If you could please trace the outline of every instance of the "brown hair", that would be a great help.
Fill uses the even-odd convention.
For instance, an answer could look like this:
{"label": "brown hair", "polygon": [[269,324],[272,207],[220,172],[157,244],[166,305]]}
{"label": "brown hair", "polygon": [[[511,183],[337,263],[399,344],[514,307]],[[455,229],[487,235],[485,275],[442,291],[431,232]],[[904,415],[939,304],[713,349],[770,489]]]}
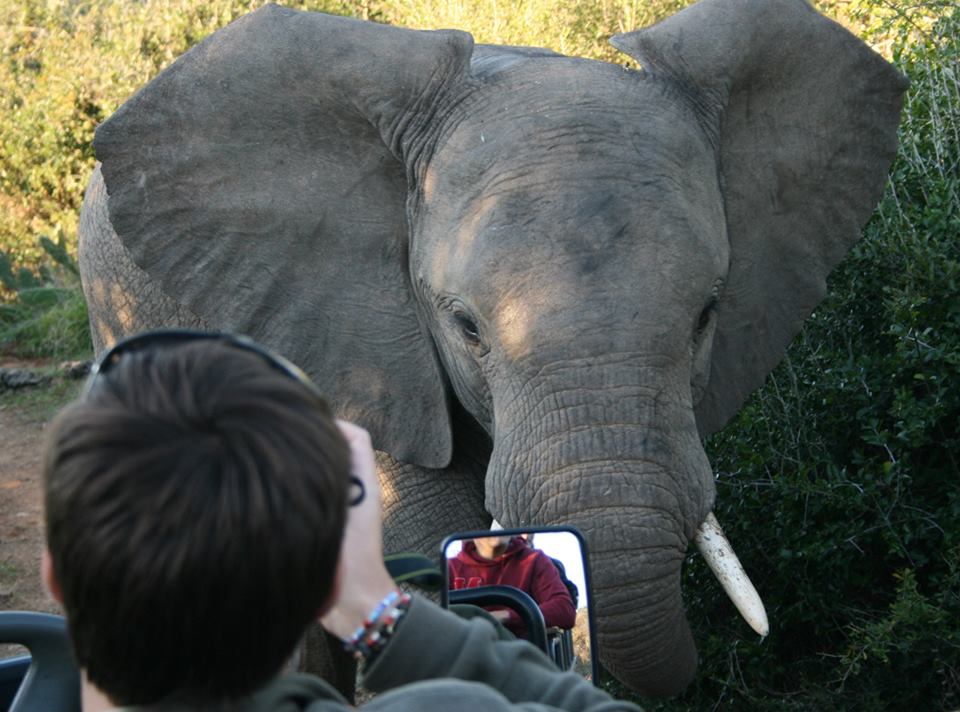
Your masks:
{"label": "brown hair", "polygon": [[119,705],[150,704],[169,699],[195,703],[234,699],[247,694],[275,675],[332,591],[345,520],[349,481],[349,448],[335,424],[329,406],[296,380],[269,365],[263,357],[221,342],[205,341],[126,354],[99,379],[86,398],[65,408],[49,431],[44,463],[46,534],[77,658],[93,683]]}

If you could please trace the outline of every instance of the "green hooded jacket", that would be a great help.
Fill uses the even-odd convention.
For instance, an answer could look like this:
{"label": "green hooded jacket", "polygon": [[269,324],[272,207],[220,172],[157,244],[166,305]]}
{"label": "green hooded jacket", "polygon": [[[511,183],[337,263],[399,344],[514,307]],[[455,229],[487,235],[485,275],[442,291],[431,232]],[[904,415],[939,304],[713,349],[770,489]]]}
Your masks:
{"label": "green hooded jacket", "polygon": [[[361,708],[368,712],[547,712],[551,710],[594,712],[643,712],[635,704],[617,701],[576,674],[558,670],[551,660],[528,642],[520,640],[501,640],[492,625],[482,618],[464,620],[424,599],[416,597],[391,641],[364,672],[363,686],[377,694]],[[347,712],[354,709],[335,688],[319,678],[304,674],[293,674],[277,678],[250,697],[227,707],[233,712]],[[166,708],[161,712],[186,712],[183,708]]]}

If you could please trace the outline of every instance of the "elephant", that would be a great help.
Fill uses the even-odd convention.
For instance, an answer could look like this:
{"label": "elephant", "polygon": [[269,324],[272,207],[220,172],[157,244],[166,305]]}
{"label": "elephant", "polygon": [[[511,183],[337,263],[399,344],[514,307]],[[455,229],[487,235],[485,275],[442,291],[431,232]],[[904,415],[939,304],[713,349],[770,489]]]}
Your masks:
{"label": "elephant", "polygon": [[826,276],[856,240],[882,192],[896,146],[904,79],[886,60],[803,0],[703,0],[648,28],[617,35],[610,42],[638,63],[639,69],[527,47],[477,45],[461,30],[421,31],[268,5],[242,17],[191,48],[119,108],[95,133],[96,167],[81,210],[80,263],[96,347],[143,328],[175,325],[243,332],[304,367],[343,417],[367,427],[378,451],[387,549],[436,552],[441,536],[457,529],[562,524],[578,526],[590,544],[599,655],[607,670],[644,695],[670,695],[694,677],[698,655],[682,602],[681,571],[687,548],[714,508],[715,483],[702,438],[722,428],[766,377],[826,291]]}

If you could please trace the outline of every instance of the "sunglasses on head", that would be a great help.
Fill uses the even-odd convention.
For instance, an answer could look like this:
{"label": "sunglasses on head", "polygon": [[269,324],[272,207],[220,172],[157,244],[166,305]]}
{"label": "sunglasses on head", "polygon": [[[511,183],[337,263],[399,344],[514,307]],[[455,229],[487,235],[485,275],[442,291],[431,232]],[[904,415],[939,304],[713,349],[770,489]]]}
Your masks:
{"label": "sunglasses on head", "polygon": [[[119,341],[99,358],[92,368],[81,394],[81,399],[85,399],[94,389],[100,377],[107,373],[120,362],[124,355],[158,349],[172,348],[201,341],[218,342],[258,355],[267,365],[299,383],[320,401],[324,398],[317,387],[301,369],[285,358],[272,352],[245,336],[219,332],[207,332],[184,329],[159,329],[141,333]],[[359,504],[365,499],[365,486],[359,478],[351,473],[351,487],[353,491],[349,501],[351,507]]]}

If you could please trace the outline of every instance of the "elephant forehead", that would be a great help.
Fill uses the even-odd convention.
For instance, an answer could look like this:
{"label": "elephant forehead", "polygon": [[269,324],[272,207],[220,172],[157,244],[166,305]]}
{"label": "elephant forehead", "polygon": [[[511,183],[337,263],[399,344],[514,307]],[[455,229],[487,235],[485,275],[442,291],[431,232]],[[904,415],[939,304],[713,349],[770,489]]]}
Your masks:
{"label": "elephant forehead", "polygon": [[[699,310],[718,279],[727,273],[728,245],[714,149],[683,97],[668,86],[638,79],[639,75],[606,65],[597,73],[593,62],[574,65],[574,71],[550,74],[551,60],[544,60],[543,72],[524,72],[487,82],[470,100],[460,102],[458,121],[448,129],[420,173],[419,196],[413,216],[413,270],[435,293],[460,295],[483,316],[498,315],[518,333],[543,320],[545,310],[592,309],[597,315],[614,313],[619,302],[641,303],[653,313]],[[547,300],[542,310],[535,299]]]}
{"label": "elephant forehead", "polygon": [[[504,99],[495,82],[470,101],[457,104],[466,115],[448,132],[420,174],[418,206],[414,214],[414,251],[420,249],[439,273],[425,276],[433,283],[448,266],[455,271],[469,259],[494,259],[518,249],[540,251],[540,258],[561,259],[564,253],[576,253],[585,272],[592,272],[603,263],[599,257],[616,250],[622,257],[631,244],[639,250],[658,241],[668,247],[691,240],[725,265],[725,223],[714,150],[683,98],[663,86],[637,80],[635,74],[616,69],[613,82],[603,82],[607,70],[585,82],[582,71],[558,77],[548,74],[523,75],[524,98]],[[596,62],[574,66],[593,70]]]}
{"label": "elephant forehead", "polygon": [[614,298],[617,291],[649,291],[677,302],[672,285],[682,283],[693,302],[701,301],[717,280],[725,277],[729,253],[719,192],[684,186],[685,177],[658,177],[647,185],[637,177],[599,176],[549,186],[514,184],[509,190],[491,191],[451,206],[424,206],[415,235],[414,263],[420,277],[437,291],[499,298],[506,283],[517,289],[554,289],[576,301],[587,288]]}
{"label": "elephant forehead", "polygon": [[459,295],[482,315],[500,322],[503,332],[526,333],[565,314],[592,315],[600,322],[607,316],[623,313],[624,305],[634,305],[634,317],[641,320],[698,312],[718,280],[725,276],[728,254],[721,213],[713,222],[695,213],[686,197],[664,194],[658,203],[636,201],[628,184],[613,182],[602,187],[595,184],[588,190],[534,196],[522,190],[480,198],[460,215],[460,220],[438,229],[443,238],[432,240],[433,250],[416,261],[420,277],[440,293]]}
{"label": "elephant forehead", "polygon": [[436,185],[509,181],[503,167],[514,165],[521,176],[532,172],[548,184],[553,176],[562,180],[565,166],[584,178],[590,173],[608,175],[646,166],[647,172],[682,166],[712,150],[688,96],[674,84],[649,78],[643,73],[628,71],[607,63],[561,57],[526,60],[473,86],[465,98],[459,97],[438,124],[438,137],[430,160],[435,174],[444,178]]}

